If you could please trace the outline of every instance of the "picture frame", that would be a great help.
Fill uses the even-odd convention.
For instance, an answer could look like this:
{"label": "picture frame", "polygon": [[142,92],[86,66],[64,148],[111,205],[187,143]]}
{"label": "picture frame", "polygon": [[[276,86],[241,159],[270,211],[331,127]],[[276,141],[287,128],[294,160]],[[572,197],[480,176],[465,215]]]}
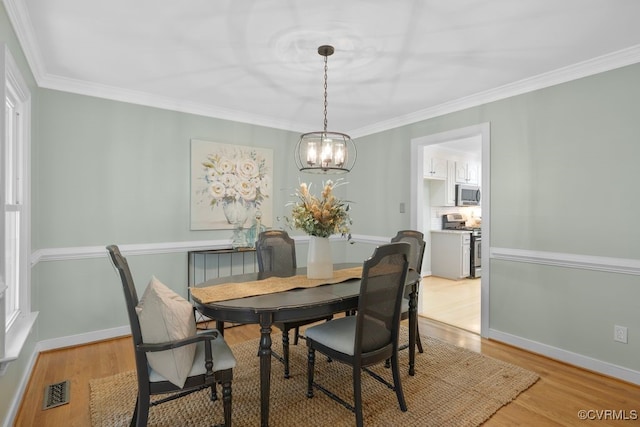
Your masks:
{"label": "picture frame", "polygon": [[197,139],[191,139],[191,167],[190,230],[211,230],[249,228],[257,214],[260,215],[260,223],[269,228],[273,222],[273,196],[272,192],[273,182],[273,149],[214,142]]}

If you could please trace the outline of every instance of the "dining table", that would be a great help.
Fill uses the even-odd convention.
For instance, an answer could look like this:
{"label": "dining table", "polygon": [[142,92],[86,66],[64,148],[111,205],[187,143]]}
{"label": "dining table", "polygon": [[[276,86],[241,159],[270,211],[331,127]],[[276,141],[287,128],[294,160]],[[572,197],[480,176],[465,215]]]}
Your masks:
{"label": "dining table", "polygon": [[[259,272],[235,275],[208,280],[189,288],[190,298],[196,309],[204,315],[215,320],[217,329],[224,335],[224,323],[256,324],[260,326],[259,356],[260,360],[260,388],[261,426],[269,426],[269,405],[271,378],[272,341],[271,336],[273,324],[277,322],[291,322],[322,317],[357,310],[360,287],[361,264],[347,263],[334,264],[334,276],[331,280],[317,282],[306,280],[306,268],[298,268],[285,272]],[[409,375],[415,375],[415,352],[417,325],[417,289],[420,277],[414,270],[409,270],[406,282],[409,297]],[[296,287],[296,278],[307,287]],[[268,290],[272,284],[277,291]],[[288,289],[283,291],[277,289]]]}

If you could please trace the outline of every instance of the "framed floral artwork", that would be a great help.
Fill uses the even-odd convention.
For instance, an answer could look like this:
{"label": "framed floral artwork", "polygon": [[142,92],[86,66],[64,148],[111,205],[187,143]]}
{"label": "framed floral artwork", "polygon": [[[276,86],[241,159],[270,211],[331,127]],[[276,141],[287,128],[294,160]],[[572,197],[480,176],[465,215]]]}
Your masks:
{"label": "framed floral artwork", "polygon": [[248,228],[257,214],[261,216],[261,223],[268,228],[272,225],[273,211],[272,183],[273,167],[273,153],[271,149],[220,143],[191,139],[191,230],[229,229]]}

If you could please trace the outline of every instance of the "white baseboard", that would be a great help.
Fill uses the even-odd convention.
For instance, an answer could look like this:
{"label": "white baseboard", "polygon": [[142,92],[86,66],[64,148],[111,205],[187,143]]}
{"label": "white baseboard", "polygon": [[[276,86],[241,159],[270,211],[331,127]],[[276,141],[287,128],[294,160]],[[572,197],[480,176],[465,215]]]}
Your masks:
{"label": "white baseboard", "polygon": [[17,388],[10,403],[7,414],[4,420],[3,427],[9,427],[13,426],[16,416],[24,395],[38,356],[39,352],[36,344],[36,348],[29,359],[25,370],[24,371]]}
{"label": "white baseboard", "polygon": [[81,334],[40,341],[36,347],[36,351],[39,352],[68,347],[86,344],[98,341],[101,341],[132,334],[129,326],[122,326],[103,330],[93,331]]}
{"label": "white baseboard", "polygon": [[533,353],[538,354],[578,367],[604,375],[612,377],[638,385],[640,385],[640,372],[599,360],[531,340],[530,340],[493,329],[489,329],[488,339],[496,340]]}
{"label": "white baseboard", "polygon": [[131,334],[129,326],[123,326],[114,328],[89,332],[81,334],[40,341],[36,344],[33,352],[28,361],[27,365],[9,408],[7,415],[4,420],[3,427],[9,427],[13,425],[18,410],[36,362],[40,352],[62,348],[86,344],[127,335]]}
{"label": "white baseboard", "polygon": [[[501,342],[578,367],[635,384],[640,386],[640,372],[632,370],[585,356],[499,331],[491,328],[488,335],[490,339]],[[28,364],[12,402],[3,427],[8,427],[12,425],[39,353],[43,351],[86,344],[131,334],[129,325],[113,328],[42,341],[38,342]]]}

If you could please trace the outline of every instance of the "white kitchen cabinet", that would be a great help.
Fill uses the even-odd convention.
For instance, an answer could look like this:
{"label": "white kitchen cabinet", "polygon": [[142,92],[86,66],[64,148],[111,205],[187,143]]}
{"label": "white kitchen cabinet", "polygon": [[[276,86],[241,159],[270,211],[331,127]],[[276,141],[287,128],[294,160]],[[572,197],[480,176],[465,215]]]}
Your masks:
{"label": "white kitchen cabinet", "polygon": [[447,165],[447,172],[445,180],[432,180],[430,183],[430,206],[455,206],[455,161],[449,161]]}
{"label": "white kitchen cabinet", "polygon": [[457,280],[469,277],[470,273],[470,255],[471,249],[470,245],[471,237],[471,232],[455,231],[431,231],[431,271],[434,276]]}
{"label": "white kitchen cabinet", "polygon": [[448,160],[444,158],[439,157],[430,155],[431,154],[425,151],[424,160],[423,174],[424,178],[433,179],[438,179],[443,180],[447,178],[448,169]]}
{"label": "white kitchen cabinet", "polygon": [[473,162],[467,162],[464,161],[460,162],[456,162],[455,169],[455,177],[456,183],[460,184],[464,184],[479,185],[480,181],[480,164]]}

